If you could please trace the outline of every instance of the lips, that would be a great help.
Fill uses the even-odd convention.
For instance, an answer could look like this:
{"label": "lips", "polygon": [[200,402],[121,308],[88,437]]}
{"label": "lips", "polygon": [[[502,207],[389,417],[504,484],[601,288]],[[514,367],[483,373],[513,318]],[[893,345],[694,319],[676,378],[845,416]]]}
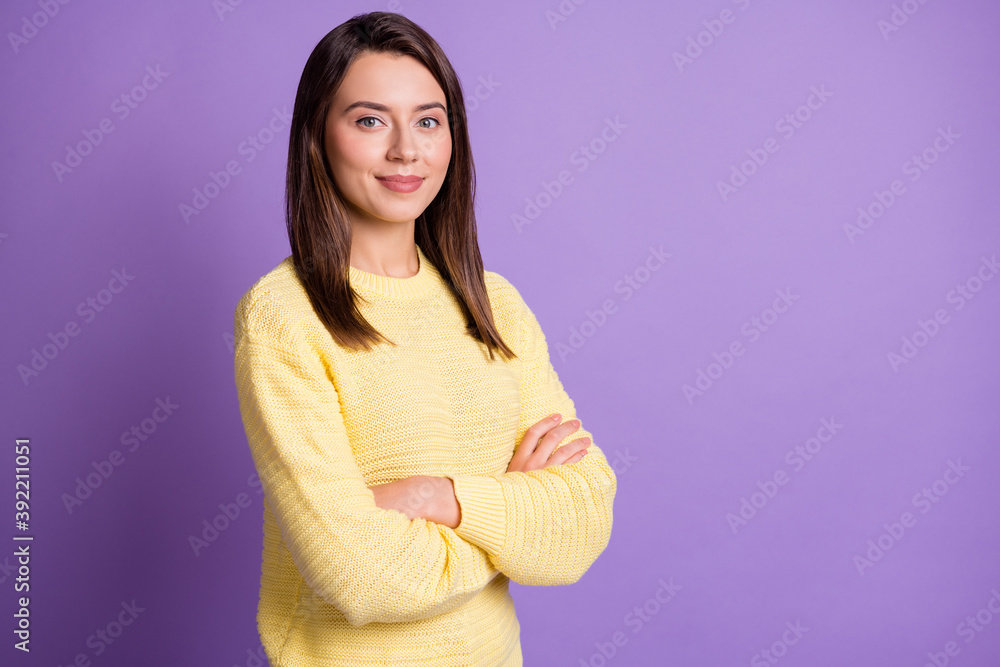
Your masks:
{"label": "lips", "polygon": [[406,184],[418,182],[423,180],[422,177],[415,176],[389,175],[390,176],[376,177],[380,180],[390,182]]}

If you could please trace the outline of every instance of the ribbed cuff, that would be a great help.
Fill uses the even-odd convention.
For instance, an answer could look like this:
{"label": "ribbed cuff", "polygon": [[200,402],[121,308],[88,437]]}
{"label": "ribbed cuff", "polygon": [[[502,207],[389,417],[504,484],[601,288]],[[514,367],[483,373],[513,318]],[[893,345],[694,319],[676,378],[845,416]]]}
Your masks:
{"label": "ribbed cuff", "polygon": [[506,527],[504,499],[500,480],[494,476],[456,475],[444,475],[453,481],[456,497],[461,507],[461,523],[455,529],[456,534],[492,554],[498,554],[505,542],[506,534]]}

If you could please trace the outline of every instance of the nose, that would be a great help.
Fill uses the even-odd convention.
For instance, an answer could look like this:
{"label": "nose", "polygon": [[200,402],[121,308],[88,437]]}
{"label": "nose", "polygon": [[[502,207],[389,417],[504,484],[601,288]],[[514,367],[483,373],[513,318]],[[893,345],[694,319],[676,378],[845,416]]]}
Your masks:
{"label": "nose", "polygon": [[402,159],[408,162],[415,160],[420,153],[420,148],[418,139],[409,128],[402,126],[398,126],[393,134],[388,156],[391,159]]}

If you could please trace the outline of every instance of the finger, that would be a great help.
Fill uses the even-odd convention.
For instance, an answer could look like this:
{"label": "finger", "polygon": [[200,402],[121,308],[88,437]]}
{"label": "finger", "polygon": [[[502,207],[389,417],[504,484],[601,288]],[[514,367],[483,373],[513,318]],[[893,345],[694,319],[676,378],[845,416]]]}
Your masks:
{"label": "finger", "polygon": [[546,466],[559,464],[574,463],[582,459],[591,443],[590,438],[582,438],[571,441],[554,452],[548,460]]}
{"label": "finger", "polygon": [[543,418],[528,428],[522,438],[512,458],[510,465],[513,468],[522,469],[531,456],[535,453],[538,444],[544,435],[559,424],[558,420],[561,419],[561,415],[556,415]]}
{"label": "finger", "polygon": [[561,425],[562,415],[556,414],[544,418],[529,427],[526,432],[522,440],[530,443],[533,448],[549,431]]}
{"label": "finger", "polygon": [[538,467],[543,467],[554,452],[557,446],[561,441],[579,428],[581,424],[579,420],[573,419],[565,422],[547,432],[541,439],[536,448],[535,454],[528,459],[534,461]]}

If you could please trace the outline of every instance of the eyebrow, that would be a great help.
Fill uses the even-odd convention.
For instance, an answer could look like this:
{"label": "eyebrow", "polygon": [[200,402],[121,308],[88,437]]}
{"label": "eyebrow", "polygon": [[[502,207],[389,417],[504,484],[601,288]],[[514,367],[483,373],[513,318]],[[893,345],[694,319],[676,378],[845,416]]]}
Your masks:
{"label": "eyebrow", "polygon": [[[383,112],[390,112],[391,108],[383,104],[367,101],[358,101],[351,104],[344,110],[343,115],[347,114],[352,110],[356,108],[361,107]],[[413,112],[419,112],[435,108],[439,108],[447,114],[447,111],[442,103],[436,102],[429,103],[418,105],[413,108]]]}

